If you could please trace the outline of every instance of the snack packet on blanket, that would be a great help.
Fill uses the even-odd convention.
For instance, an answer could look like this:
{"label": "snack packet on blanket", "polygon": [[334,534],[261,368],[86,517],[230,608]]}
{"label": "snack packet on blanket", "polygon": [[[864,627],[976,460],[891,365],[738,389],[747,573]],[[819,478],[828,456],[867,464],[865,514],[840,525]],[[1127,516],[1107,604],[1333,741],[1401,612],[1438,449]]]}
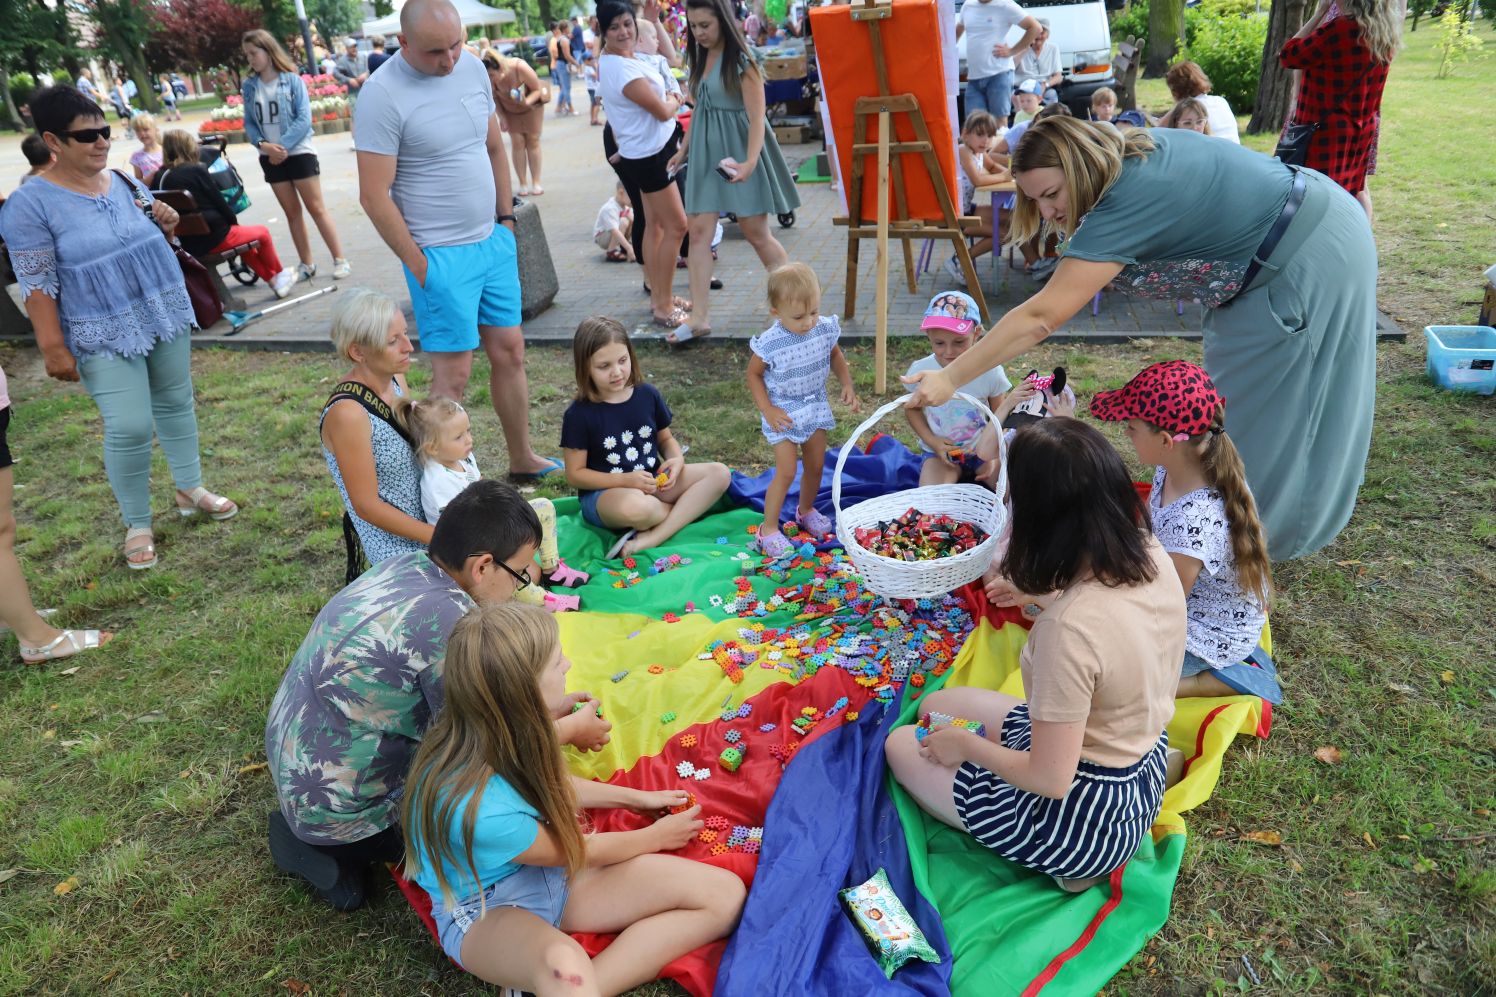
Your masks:
{"label": "snack packet on blanket", "polygon": [[838,894],[887,979],[908,960],[917,959],[938,964],[940,959],[890,886],[885,870],[880,869],[872,878],[862,884],[842,890]]}

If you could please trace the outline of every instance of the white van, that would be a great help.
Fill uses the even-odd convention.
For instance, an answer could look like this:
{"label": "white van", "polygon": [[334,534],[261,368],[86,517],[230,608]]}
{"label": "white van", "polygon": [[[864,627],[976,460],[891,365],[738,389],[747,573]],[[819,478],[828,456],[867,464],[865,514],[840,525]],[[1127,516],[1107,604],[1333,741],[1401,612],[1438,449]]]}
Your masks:
{"label": "white van", "polygon": [[[1048,22],[1050,27],[1049,44],[1059,50],[1063,80],[1059,88],[1060,97],[1076,116],[1084,118],[1089,113],[1091,93],[1102,87],[1116,87],[1111,68],[1112,44],[1109,28],[1108,9],[1121,9],[1124,0],[1045,0],[1041,3],[1028,4],[1018,0],[1025,13]],[[966,36],[963,32],[957,42],[963,95],[966,76]],[[1016,43],[1023,35],[1022,28],[1014,28],[1007,40]],[[957,0],[957,16],[964,2]]]}

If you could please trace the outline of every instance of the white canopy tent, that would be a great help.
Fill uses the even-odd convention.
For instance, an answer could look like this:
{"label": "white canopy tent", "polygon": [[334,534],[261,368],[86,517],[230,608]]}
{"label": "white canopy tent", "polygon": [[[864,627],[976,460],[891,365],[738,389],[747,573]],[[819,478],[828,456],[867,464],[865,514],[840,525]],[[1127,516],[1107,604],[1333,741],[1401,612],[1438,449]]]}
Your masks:
{"label": "white canopy tent", "polygon": [[[477,0],[451,0],[460,15],[464,28],[494,24],[513,23],[517,18],[513,11],[489,6]],[[400,30],[398,9],[403,3],[397,3],[395,12],[388,16],[364,22],[361,29],[362,35],[367,38],[376,34],[390,36],[397,34]]]}

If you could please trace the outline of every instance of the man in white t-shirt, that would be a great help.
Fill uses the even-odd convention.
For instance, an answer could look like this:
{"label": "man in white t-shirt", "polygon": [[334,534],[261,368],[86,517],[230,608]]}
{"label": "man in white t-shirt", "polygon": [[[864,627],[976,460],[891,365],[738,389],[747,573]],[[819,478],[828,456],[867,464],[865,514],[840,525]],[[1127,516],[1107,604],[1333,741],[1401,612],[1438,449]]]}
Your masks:
{"label": "man in white t-shirt", "polygon": [[471,373],[473,350],[481,344],[491,361],[490,394],[505,435],[512,479],[532,480],[561,469],[561,462],[539,456],[531,447],[528,424],[529,408],[509,167],[488,75],[481,62],[464,49],[465,31],[451,0],[410,0],[401,10],[400,50],[364,83],[353,117],[361,204],[386,244],[402,262],[423,351],[432,357],[431,393],[461,401]]}
{"label": "man in white t-shirt", "polygon": [[[965,111],[967,115],[979,110],[987,111],[996,117],[1000,126],[1006,126],[1011,112],[1014,81],[1014,59],[1028,50],[1040,29],[1039,22],[1012,0],[969,0],[962,7],[957,24],[957,38],[966,33],[967,83]],[[1010,46],[1005,41],[1014,26],[1021,26],[1025,32],[1018,42]]]}
{"label": "man in white t-shirt", "polygon": [[1059,48],[1051,43],[1050,21],[1039,17],[1040,32],[1034,39],[1029,50],[1018,57],[1015,64],[1015,86],[1020,87],[1028,80],[1034,80],[1040,83],[1043,103],[1050,104],[1058,101],[1057,89],[1063,79]]}

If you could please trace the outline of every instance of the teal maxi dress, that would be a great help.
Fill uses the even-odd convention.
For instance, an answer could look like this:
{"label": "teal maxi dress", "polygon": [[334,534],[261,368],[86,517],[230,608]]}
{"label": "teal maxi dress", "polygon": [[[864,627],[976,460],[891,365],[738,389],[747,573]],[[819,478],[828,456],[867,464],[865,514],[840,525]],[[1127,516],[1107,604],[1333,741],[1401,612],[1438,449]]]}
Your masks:
{"label": "teal maxi dress", "polygon": [[1187,130],[1150,131],[1158,149],[1144,159],[1126,159],[1120,176],[1085,217],[1061,252],[1077,258],[1125,265],[1113,286],[1140,297],[1199,299],[1205,307],[1204,365],[1226,400],[1226,430],[1240,452],[1275,561],[1305,556],[1333,541],[1352,515],[1369,451],[1375,395],[1377,258],[1369,222],[1356,200],[1324,175],[1305,169],[1306,195],[1289,227],[1249,287],[1237,294],[1249,262],[1288,201],[1294,171],[1272,158],[1237,145]]}
{"label": "teal maxi dress", "polygon": [[722,57],[715,68],[705,71],[695,94],[688,139],[688,161],[684,205],[687,214],[730,212],[739,217],[788,213],[801,205],[794,181],[772,130],[765,120],[763,145],[755,172],[744,182],[729,183],[716,172],[716,165],[726,156],[742,163],[748,156],[748,117],[742,98],[730,95],[722,80]]}

